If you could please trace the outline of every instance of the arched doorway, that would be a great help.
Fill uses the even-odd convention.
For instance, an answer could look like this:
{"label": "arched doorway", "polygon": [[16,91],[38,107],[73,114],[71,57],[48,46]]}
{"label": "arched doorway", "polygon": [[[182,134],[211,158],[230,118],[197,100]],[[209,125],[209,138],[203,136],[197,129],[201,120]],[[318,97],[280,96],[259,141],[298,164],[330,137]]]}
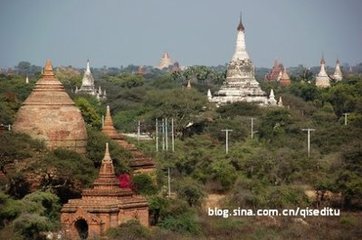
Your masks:
{"label": "arched doorway", "polygon": [[88,237],[88,224],[84,219],[81,219],[77,220],[74,224],[75,227],[79,236],[79,238],[83,240],[83,239],[87,239]]}

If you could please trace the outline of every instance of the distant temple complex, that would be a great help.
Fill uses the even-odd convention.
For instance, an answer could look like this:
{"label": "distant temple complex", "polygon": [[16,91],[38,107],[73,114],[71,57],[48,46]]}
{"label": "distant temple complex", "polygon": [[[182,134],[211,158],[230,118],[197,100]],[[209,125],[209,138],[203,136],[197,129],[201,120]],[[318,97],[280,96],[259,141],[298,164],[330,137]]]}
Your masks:
{"label": "distant temple complex", "polygon": [[169,54],[167,53],[169,52],[165,52],[162,56],[159,64],[157,67],[159,69],[169,68],[169,67],[173,65],[173,63]]}
{"label": "distant temple complex", "polygon": [[34,89],[28,97],[23,103],[17,114],[13,127],[13,131],[25,133],[36,139],[44,140],[47,147],[52,149],[61,147],[76,151],[80,153],[85,153],[87,142],[87,133],[84,121],[80,111],[66,92],[61,82],[55,76],[50,59],[45,64],[41,78],[36,83]]}
{"label": "distant temple complex", "polygon": [[109,228],[116,227],[132,219],[137,219],[143,226],[149,226],[149,220],[148,203],[144,197],[134,194],[130,188],[120,188],[119,181],[116,177],[114,167],[109,152],[107,143],[104,157],[101,164],[98,177],[94,182],[92,188],[82,190],[82,199],[71,199],[65,204],[61,210],[61,223],[67,239],[99,239]]}
{"label": "distant temple complex", "polygon": [[105,115],[104,125],[102,128],[102,132],[113,140],[117,142],[120,146],[127,150],[131,152],[132,156],[132,161],[131,159],[130,167],[136,172],[140,172],[144,173],[151,172],[155,170],[155,164],[152,158],[148,157],[147,157],[141,152],[132,144],[128,143],[124,137],[125,136],[123,136],[117,132],[113,125],[113,121],[111,115],[109,106],[107,106],[106,117]]}
{"label": "distant temple complex", "polygon": [[237,38],[235,52],[231,60],[228,65],[227,70],[227,76],[220,90],[215,93],[214,96],[208,96],[209,101],[213,102],[219,105],[236,102],[247,102],[256,103],[260,105],[268,105],[268,99],[265,92],[260,88],[259,84],[255,78],[255,70],[253,65],[246,50],[245,39],[245,29],[242,23],[242,20],[240,16],[240,21],[237,30]]}
{"label": "distant temple complex", "polygon": [[94,79],[90,70],[90,64],[88,59],[86,69],[83,76],[82,83],[81,87],[79,88],[80,89],[76,88],[75,93],[81,93],[88,94],[94,96],[96,96],[98,100],[102,99],[106,99],[106,90],[102,90],[100,86],[98,87],[100,88],[96,89]]}

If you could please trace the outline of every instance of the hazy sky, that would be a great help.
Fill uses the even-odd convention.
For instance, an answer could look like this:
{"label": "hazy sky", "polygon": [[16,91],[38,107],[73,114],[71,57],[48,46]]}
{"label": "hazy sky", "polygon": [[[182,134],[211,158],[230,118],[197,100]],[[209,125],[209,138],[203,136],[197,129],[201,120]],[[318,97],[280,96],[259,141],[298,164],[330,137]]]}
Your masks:
{"label": "hazy sky", "polygon": [[239,14],[242,10],[244,25],[246,29],[246,44],[250,56],[256,67],[271,67],[275,58],[280,60],[287,66],[295,66],[301,64],[308,66],[318,65],[322,51],[328,65],[334,65],[337,57],[344,63],[356,64],[362,62],[362,0],[177,0],[12,0],[0,0],[0,67],[15,66],[21,59],[37,65],[43,65],[46,58],[52,59],[54,65],[71,65],[84,68],[87,58],[91,59],[91,65],[97,67],[105,65],[109,67],[132,64],[156,65],[164,51],[168,51],[173,59],[179,61],[181,65],[213,65],[224,64],[230,60],[234,50]]}

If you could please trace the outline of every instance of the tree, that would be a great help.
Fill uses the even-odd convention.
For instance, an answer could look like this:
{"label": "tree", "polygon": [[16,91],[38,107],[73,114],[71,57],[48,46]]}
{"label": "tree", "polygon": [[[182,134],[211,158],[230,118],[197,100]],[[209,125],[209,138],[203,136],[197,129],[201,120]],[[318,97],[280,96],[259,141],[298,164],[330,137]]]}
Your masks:
{"label": "tree", "polygon": [[276,110],[272,110],[267,112],[265,116],[263,117],[259,130],[260,137],[266,139],[270,141],[272,141],[276,140],[277,136],[285,133],[286,129],[286,126],[291,123],[291,117],[288,111],[284,109],[278,109]]}
{"label": "tree", "polygon": [[342,193],[344,200],[344,207],[349,208],[354,206],[358,208],[362,208],[362,201],[361,203],[362,195],[362,166],[360,162],[362,158],[362,146],[360,142],[354,142],[343,151],[342,158],[342,164],[338,169],[336,181],[336,190]]}
{"label": "tree", "polygon": [[184,129],[191,123],[199,122],[203,120],[202,110],[208,105],[206,97],[197,92],[193,90],[175,89],[173,90],[166,90],[161,92],[157,91],[153,91],[148,94],[146,101],[146,106],[153,110],[146,118],[153,120],[157,118],[160,119],[165,118],[175,118],[175,128],[177,133],[181,133],[183,129]]}
{"label": "tree", "polygon": [[75,103],[80,109],[83,117],[86,123],[91,126],[96,128],[100,128],[101,124],[101,120],[96,110],[96,109],[86,98],[82,97],[79,97],[75,99]]}
{"label": "tree", "polygon": [[202,200],[205,195],[200,184],[196,181],[189,177],[182,180],[183,181],[178,181],[178,185],[177,190],[178,196],[187,201],[190,207],[196,206],[200,206]]}
{"label": "tree", "polygon": [[157,190],[151,178],[148,174],[137,174],[135,175],[134,175],[132,180],[133,184],[133,189],[134,187],[135,192],[142,194],[149,195],[155,194]]}

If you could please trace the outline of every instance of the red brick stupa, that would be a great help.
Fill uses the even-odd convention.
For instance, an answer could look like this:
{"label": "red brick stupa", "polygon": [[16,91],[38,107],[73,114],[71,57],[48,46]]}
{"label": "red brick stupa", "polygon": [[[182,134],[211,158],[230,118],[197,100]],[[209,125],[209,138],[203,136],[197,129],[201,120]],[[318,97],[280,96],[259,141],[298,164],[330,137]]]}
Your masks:
{"label": "red brick stupa", "polygon": [[94,239],[103,235],[110,227],[116,227],[125,222],[132,219],[138,219],[144,226],[149,226],[149,221],[148,204],[145,198],[141,196],[137,196],[128,188],[120,188],[118,179],[116,178],[113,164],[109,152],[107,142],[105,154],[100,169],[98,178],[93,182],[93,188],[83,190],[81,199],[71,199],[61,210],[61,223],[66,235],[70,239]]}
{"label": "red brick stupa", "polygon": [[85,154],[87,141],[87,134],[84,121],[80,111],[69,96],[65,91],[63,86],[59,80],[55,77],[52,66],[51,61],[47,60],[41,77],[36,84],[34,89],[18,111],[16,119],[13,126],[13,131],[25,133],[36,139],[44,140],[46,145],[51,149],[61,147],[70,149]]}
{"label": "red brick stupa", "polygon": [[105,115],[104,125],[102,129],[102,132],[113,140],[117,142],[120,146],[127,150],[131,152],[132,155],[132,159],[130,165],[135,172],[143,172],[141,173],[151,172],[155,170],[155,164],[152,158],[146,156],[135,147],[134,145],[127,142],[125,138],[120,134],[117,131],[114,127],[113,122],[111,115],[109,106],[107,106],[106,117]]}

